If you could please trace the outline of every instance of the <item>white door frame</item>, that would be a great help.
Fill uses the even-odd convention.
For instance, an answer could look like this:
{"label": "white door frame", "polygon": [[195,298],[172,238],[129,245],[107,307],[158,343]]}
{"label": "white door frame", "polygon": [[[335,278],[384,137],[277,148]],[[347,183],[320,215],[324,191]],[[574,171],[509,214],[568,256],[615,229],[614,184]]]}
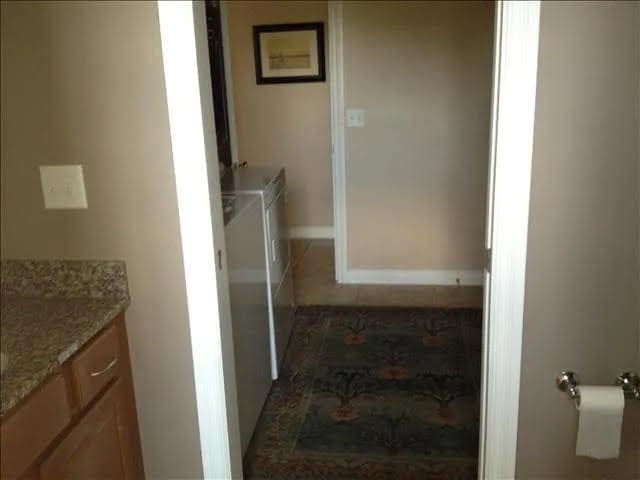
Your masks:
{"label": "white door frame", "polygon": [[175,177],[189,321],[203,479],[242,479],[241,451],[235,381],[235,365],[233,347],[223,218],[220,191],[215,129],[204,2],[188,0],[173,1],[157,0],[174,171]]}
{"label": "white door frame", "polygon": [[[159,0],[158,5],[166,89],[178,202],[196,393],[203,476],[208,479],[242,478],[235,386],[235,365],[230,337],[230,319],[221,200],[219,191],[209,69],[206,58],[206,28],[203,4],[197,1],[166,2]],[[479,466],[479,478],[491,480],[514,479],[515,473],[526,252],[534,119],[540,2],[497,1],[496,32],[487,235],[487,246],[492,249],[490,272],[485,274],[485,317],[484,321]],[[334,203],[343,213],[336,215],[336,268],[344,274],[346,267],[346,239],[343,100],[341,1],[330,1],[329,8],[331,93],[334,170]],[[221,270],[218,265],[218,251],[222,259]]]}
{"label": "white door frame", "polygon": [[[496,7],[491,132],[487,210],[486,248],[491,251],[489,270],[484,273],[484,296],[483,346],[479,468],[479,479],[514,479],[516,456],[526,256],[538,53],[540,1],[498,1]],[[331,105],[336,280],[340,283],[362,280],[358,271],[349,270],[347,254],[346,173],[343,46],[343,6],[341,0],[329,1],[329,50]],[[413,283],[416,278],[409,271],[382,278],[394,283]],[[450,284],[448,275],[436,272],[438,278]]]}
{"label": "white door frame", "polygon": [[486,236],[486,247],[491,252],[489,268],[485,273],[482,374],[479,467],[479,479],[515,479],[525,286],[525,275],[536,94],[540,13],[540,1],[497,1],[496,6],[496,19],[494,53],[494,74],[492,98],[492,116]]}

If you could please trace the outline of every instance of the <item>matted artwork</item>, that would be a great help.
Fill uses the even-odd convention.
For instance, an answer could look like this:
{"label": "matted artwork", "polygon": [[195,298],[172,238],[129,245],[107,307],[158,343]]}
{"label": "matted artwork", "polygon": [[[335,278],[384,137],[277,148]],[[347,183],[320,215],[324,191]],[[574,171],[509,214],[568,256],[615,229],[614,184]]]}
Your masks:
{"label": "matted artwork", "polygon": [[254,50],[256,73],[256,80],[258,84],[325,81],[324,30],[323,23],[300,23],[295,24],[261,25],[253,27]]}

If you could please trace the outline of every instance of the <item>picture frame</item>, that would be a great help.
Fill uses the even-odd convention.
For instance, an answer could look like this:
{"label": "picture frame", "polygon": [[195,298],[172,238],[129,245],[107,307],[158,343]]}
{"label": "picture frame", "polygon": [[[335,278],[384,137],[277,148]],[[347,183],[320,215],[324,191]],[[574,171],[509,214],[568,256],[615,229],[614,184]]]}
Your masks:
{"label": "picture frame", "polygon": [[261,25],[253,26],[253,41],[257,84],[273,84],[307,82],[326,82],[324,31],[324,24],[320,22],[306,23]]}

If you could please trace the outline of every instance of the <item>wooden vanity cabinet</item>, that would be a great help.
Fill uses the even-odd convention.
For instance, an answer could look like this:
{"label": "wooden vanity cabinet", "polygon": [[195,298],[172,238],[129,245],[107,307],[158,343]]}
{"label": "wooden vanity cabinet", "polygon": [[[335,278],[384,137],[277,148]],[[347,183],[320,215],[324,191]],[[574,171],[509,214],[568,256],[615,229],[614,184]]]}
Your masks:
{"label": "wooden vanity cabinet", "polygon": [[[0,457],[0,467],[2,479],[19,477],[52,443],[67,427],[71,423],[72,415],[65,378],[62,374],[55,374],[46,381],[23,403],[10,414],[7,418],[3,418],[1,426]],[[26,478],[37,478],[32,472]]]}
{"label": "wooden vanity cabinet", "polygon": [[[61,366],[60,371],[40,389],[29,396],[2,421],[2,479],[9,478],[51,480],[67,479],[72,480],[132,480],[143,479],[144,475],[124,318],[122,314]],[[53,395],[62,406],[58,410],[70,412],[63,420],[47,423],[47,436],[42,435],[37,417],[46,418],[41,413],[35,417],[29,413],[51,399]],[[32,442],[43,438],[49,439],[47,444]],[[62,392],[66,397],[69,406],[61,399]],[[61,392],[61,378],[66,389]],[[19,462],[12,462],[10,458],[18,458]]]}
{"label": "wooden vanity cabinet", "polygon": [[127,421],[121,380],[118,380],[97,402],[45,459],[40,468],[40,476],[42,480],[56,480],[64,478],[69,480],[102,479],[114,479],[127,478],[125,474],[124,459],[128,454],[129,448]]}

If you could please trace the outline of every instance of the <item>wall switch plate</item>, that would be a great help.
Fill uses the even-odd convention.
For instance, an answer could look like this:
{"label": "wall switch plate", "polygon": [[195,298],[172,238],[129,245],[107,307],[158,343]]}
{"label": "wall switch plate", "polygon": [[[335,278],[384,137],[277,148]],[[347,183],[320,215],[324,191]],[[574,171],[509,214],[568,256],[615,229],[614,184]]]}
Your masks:
{"label": "wall switch plate", "polygon": [[347,127],[364,127],[365,123],[365,109],[347,109]]}
{"label": "wall switch plate", "polygon": [[87,203],[82,166],[80,165],[58,165],[56,166],[40,166],[40,175],[45,209],[87,209]]}

